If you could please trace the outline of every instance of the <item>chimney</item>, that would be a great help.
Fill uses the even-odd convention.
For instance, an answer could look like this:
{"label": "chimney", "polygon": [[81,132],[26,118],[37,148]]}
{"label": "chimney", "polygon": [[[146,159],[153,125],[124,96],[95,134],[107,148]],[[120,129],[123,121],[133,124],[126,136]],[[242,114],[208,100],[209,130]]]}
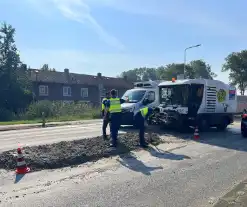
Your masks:
{"label": "chimney", "polygon": [[69,69],[65,68],[64,71],[65,76],[68,83],[70,82]]}
{"label": "chimney", "polygon": [[38,81],[38,77],[39,71],[37,70],[35,70],[35,77],[36,81]]}
{"label": "chimney", "polygon": [[100,79],[102,76],[102,74],[101,73],[97,73],[97,75]]}
{"label": "chimney", "polygon": [[69,74],[69,69],[65,68],[64,71],[64,73]]}
{"label": "chimney", "polygon": [[127,76],[126,75],[123,77],[126,82],[127,80]]}

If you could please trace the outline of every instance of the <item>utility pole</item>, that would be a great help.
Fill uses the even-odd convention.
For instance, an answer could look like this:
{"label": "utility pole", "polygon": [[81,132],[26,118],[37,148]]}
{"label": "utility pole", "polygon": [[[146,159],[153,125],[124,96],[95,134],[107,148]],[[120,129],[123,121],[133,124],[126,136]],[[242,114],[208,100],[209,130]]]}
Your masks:
{"label": "utility pole", "polygon": [[186,64],[187,52],[188,49],[197,48],[195,47],[200,47],[201,45],[202,44],[199,44],[195,45],[185,48],[184,53],[184,70],[183,73],[185,77]]}

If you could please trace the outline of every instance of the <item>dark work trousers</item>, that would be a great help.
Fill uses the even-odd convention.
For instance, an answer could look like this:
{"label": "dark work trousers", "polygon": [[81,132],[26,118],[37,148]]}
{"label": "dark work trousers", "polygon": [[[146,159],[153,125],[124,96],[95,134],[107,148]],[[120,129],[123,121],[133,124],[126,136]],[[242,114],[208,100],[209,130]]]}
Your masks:
{"label": "dark work trousers", "polygon": [[102,128],[103,135],[104,137],[108,134],[106,134],[106,129],[109,123],[109,119],[103,119],[103,123]]}
{"label": "dark work trousers", "polygon": [[121,120],[121,113],[111,113],[110,116],[110,129],[112,141],[112,145],[115,146],[117,145],[118,129],[119,131]]}
{"label": "dark work trousers", "polygon": [[[110,120],[109,119],[109,113],[102,111],[103,120],[102,131],[103,136],[106,137],[106,129],[108,125]],[[107,113],[106,115],[104,114]]]}
{"label": "dark work trousers", "polygon": [[144,125],[145,120],[141,113],[142,112],[138,112],[135,116],[135,121],[139,130],[139,139],[140,145],[144,145],[146,144],[144,136],[145,134],[145,123]]}

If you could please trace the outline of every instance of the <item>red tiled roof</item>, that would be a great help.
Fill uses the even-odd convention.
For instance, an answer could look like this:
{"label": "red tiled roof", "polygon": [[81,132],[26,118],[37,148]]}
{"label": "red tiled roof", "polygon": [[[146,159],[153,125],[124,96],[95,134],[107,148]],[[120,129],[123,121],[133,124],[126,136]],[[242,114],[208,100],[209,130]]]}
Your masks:
{"label": "red tiled roof", "polygon": [[82,84],[94,86],[98,86],[100,84],[104,85],[104,87],[125,88],[132,88],[134,84],[122,78],[107,77],[103,76],[100,77],[91,75],[81,74],[72,73],[68,73],[68,76],[65,72],[45,71],[31,69],[29,72],[30,72],[30,76],[31,80],[35,82],[36,81],[47,82],[54,83],[75,84]]}

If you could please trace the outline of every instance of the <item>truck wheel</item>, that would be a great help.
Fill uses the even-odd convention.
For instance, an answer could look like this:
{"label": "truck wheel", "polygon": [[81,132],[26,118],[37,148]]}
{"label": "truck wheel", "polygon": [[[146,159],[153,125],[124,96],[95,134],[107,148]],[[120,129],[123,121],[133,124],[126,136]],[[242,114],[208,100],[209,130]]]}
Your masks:
{"label": "truck wheel", "polygon": [[199,120],[199,127],[198,125],[199,130],[203,132],[204,130],[204,132],[209,130],[209,125],[207,119],[203,118]]}
{"label": "truck wheel", "polygon": [[224,131],[227,127],[229,123],[229,122],[228,118],[224,118],[221,122],[222,123],[218,125],[217,128],[219,131]]}

